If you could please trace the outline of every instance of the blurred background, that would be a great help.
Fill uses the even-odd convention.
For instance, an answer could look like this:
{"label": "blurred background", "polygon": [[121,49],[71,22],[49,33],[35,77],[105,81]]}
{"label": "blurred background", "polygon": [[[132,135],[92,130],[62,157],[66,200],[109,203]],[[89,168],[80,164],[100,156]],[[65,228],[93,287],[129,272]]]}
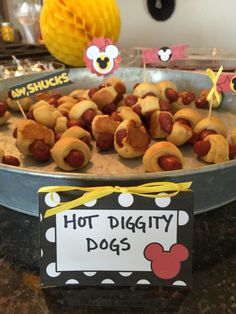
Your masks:
{"label": "blurred background", "polygon": [[[211,0],[175,0],[175,6],[172,14],[166,21],[157,21],[153,19],[148,11],[147,0],[116,0],[120,10],[122,27],[119,42],[122,47],[143,46],[149,47],[183,43],[188,44],[193,47],[201,47],[210,48],[215,47],[229,51],[236,52],[236,42],[234,39],[234,35],[236,23],[235,15],[236,9],[236,0],[219,1]],[[20,32],[24,40],[28,42],[39,42],[37,21],[39,10],[44,0],[33,0],[29,1],[15,0],[0,0],[1,21],[10,21]],[[170,8],[172,1],[166,0],[153,1],[156,7]],[[22,17],[29,12],[28,20]]]}
{"label": "blurred background", "polygon": [[[236,0],[230,0],[224,1],[206,0],[116,0],[121,18],[121,28],[118,43],[122,53],[123,66],[142,66],[140,54],[143,47],[160,47],[179,44],[185,44],[189,45],[187,60],[155,64],[154,66],[189,70],[210,68],[217,69],[223,64],[225,71],[236,71],[236,43],[234,36],[236,21],[235,17],[236,7]],[[46,57],[74,66],[57,55],[50,54],[48,45],[44,46],[40,30],[39,19],[44,0],[0,0],[0,20],[1,24],[0,41],[0,60],[12,59],[12,54],[19,58],[26,57]],[[81,38],[78,38],[78,46]]]}

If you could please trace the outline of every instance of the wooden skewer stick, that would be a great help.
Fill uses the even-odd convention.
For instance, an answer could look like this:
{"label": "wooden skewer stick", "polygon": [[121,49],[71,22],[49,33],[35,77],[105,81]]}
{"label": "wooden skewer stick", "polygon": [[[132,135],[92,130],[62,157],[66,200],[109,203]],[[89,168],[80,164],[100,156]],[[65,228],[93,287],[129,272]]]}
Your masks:
{"label": "wooden skewer stick", "polygon": [[146,64],[144,61],[143,66],[143,81],[145,84],[147,80],[147,76],[146,73],[147,75],[146,70]]}
{"label": "wooden skewer stick", "polygon": [[25,113],[19,101],[20,100],[16,100],[16,102],[24,118],[27,120],[26,114]]}
{"label": "wooden skewer stick", "polygon": [[209,111],[208,114],[208,118],[212,117],[211,116],[213,103],[213,94],[210,101]]}

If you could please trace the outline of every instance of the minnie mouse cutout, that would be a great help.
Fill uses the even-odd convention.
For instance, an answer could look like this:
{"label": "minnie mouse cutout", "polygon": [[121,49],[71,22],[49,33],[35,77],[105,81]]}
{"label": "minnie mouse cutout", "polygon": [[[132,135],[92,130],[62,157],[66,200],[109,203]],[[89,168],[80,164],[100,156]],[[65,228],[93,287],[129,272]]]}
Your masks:
{"label": "minnie mouse cutout", "polygon": [[93,40],[89,43],[84,55],[84,59],[86,66],[90,71],[91,73],[95,73],[99,76],[105,76],[113,73],[119,66],[121,59],[119,51],[117,47],[113,43],[110,39],[104,38],[99,38]]}

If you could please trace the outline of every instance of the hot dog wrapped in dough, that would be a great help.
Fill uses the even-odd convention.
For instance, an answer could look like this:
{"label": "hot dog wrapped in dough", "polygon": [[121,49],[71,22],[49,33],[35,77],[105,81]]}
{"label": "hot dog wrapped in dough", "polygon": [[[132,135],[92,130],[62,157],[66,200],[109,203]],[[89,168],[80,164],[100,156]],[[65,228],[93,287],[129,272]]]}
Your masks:
{"label": "hot dog wrapped in dough", "polygon": [[171,133],[168,135],[166,139],[170,142],[177,146],[179,146],[183,145],[191,139],[193,135],[193,131],[191,127],[186,124],[185,124],[178,121],[174,122]]}
{"label": "hot dog wrapped in dough", "polygon": [[123,80],[120,79],[116,77],[111,77],[109,78],[104,81],[104,85],[107,86],[112,86],[116,91],[118,95],[118,98],[121,99],[126,92],[126,86]]}
{"label": "hot dog wrapped in dough", "polygon": [[158,98],[154,96],[147,96],[144,98],[140,98],[132,108],[133,108],[134,112],[141,116],[149,117],[153,111],[170,111],[170,107],[168,102],[161,100]]}
{"label": "hot dog wrapped in dough", "polygon": [[[24,97],[26,98],[19,99],[18,102],[19,102],[21,106],[24,111],[28,111],[33,103],[32,99],[29,97]],[[13,110],[19,112],[20,110],[20,109],[17,103],[13,98],[9,97],[8,97],[6,101],[9,107]]]}
{"label": "hot dog wrapped in dough", "polygon": [[234,128],[231,134],[231,140],[232,144],[236,144],[236,128]]}
{"label": "hot dog wrapped in dough", "polygon": [[69,96],[74,98],[75,99],[80,101],[81,100],[89,100],[90,98],[88,94],[89,93],[89,89],[77,89],[73,91],[69,94]]}
{"label": "hot dog wrapped in dough", "polygon": [[118,107],[117,111],[113,112],[111,116],[112,116],[114,120],[122,122],[122,121],[126,120],[131,119],[141,124],[142,122],[139,116],[139,115],[136,114],[131,107],[123,106],[119,106],[121,107]]}
{"label": "hot dog wrapped in dough", "polygon": [[147,149],[150,141],[150,137],[146,130],[144,126],[130,119],[131,120],[125,120],[120,124],[116,130],[114,140],[114,145],[115,149],[119,155],[125,158],[135,158],[143,155]]}
{"label": "hot dog wrapped in dough", "polygon": [[229,160],[229,144],[225,137],[219,134],[211,134],[207,136],[202,140],[198,141],[194,144],[194,151],[197,155],[200,158],[205,161],[209,163],[219,163],[224,162]]}
{"label": "hot dog wrapped in dough", "polygon": [[150,118],[149,129],[150,134],[153,139],[162,139],[166,138],[169,134],[171,134],[174,122],[174,118],[170,112],[164,111],[155,111],[151,114]]}
{"label": "hot dog wrapped in dough", "polygon": [[41,100],[32,106],[30,110],[30,113],[35,120],[37,122],[51,129],[54,129],[56,124],[57,119],[60,117],[62,117],[62,115],[54,106],[50,105],[49,104],[49,103],[43,100]]}
{"label": "hot dog wrapped in dough", "polygon": [[94,119],[92,123],[92,132],[94,137],[96,141],[96,145],[101,151],[105,151],[113,147],[114,141],[114,135],[117,128],[120,123],[119,121],[115,121],[111,116],[107,115],[99,115],[94,118]]}
{"label": "hot dog wrapped in dough", "polygon": [[70,111],[74,105],[74,103],[70,102],[67,102],[63,103],[57,107],[57,110],[64,116],[68,117]]}
{"label": "hot dog wrapped in dough", "polygon": [[63,170],[67,171],[71,171],[82,168],[83,167],[87,165],[91,159],[91,154],[90,150],[86,144],[82,141],[73,137],[64,137],[59,140],[56,143],[51,150],[51,154],[53,159],[58,167]]}
{"label": "hot dog wrapped in dough", "polygon": [[169,142],[162,141],[156,143],[148,148],[143,157],[143,163],[145,171],[149,172],[168,171],[182,169],[183,167],[183,157],[181,151],[173,144]]}
{"label": "hot dog wrapped in dough", "polygon": [[107,86],[102,88],[101,88],[93,93],[91,97],[91,100],[97,105],[98,109],[102,111],[105,114],[110,114],[115,111],[118,105],[117,106],[118,98],[118,94],[114,87],[112,86]]}
{"label": "hot dog wrapped in dough", "polygon": [[168,140],[178,146],[180,146],[186,143],[187,142],[191,144],[192,142],[194,143],[196,137],[193,131],[193,130],[198,123],[202,118],[202,117],[199,112],[194,109],[190,108],[184,108],[177,111],[174,115],[174,119],[175,121],[174,126],[171,133],[168,138]]}
{"label": "hot dog wrapped in dough", "polygon": [[64,116],[62,116],[57,118],[55,128],[54,126],[54,131],[56,135],[59,134],[61,134],[65,132],[68,128],[68,119]]}
{"label": "hot dog wrapped in dough", "polygon": [[61,135],[61,138],[66,137],[73,137],[78,139],[82,141],[88,145],[89,147],[91,143],[91,134],[89,132],[78,126],[74,126],[69,128]]}
{"label": "hot dog wrapped in dough", "polygon": [[218,118],[213,116],[202,119],[198,122],[194,129],[194,133],[197,134],[199,140],[204,139],[205,136],[212,134],[220,134],[225,137],[227,136],[227,129],[223,122]]}
{"label": "hot dog wrapped in dough", "polygon": [[69,114],[69,119],[71,120],[75,120],[80,121],[88,127],[90,126],[95,116],[101,113],[98,109],[97,105],[92,101],[90,100],[82,100],[74,105],[70,111]]}
{"label": "hot dog wrapped in dough", "polygon": [[194,105],[194,101],[196,96],[194,95],[196,94],[190,91],[183,91],[185,92],[180,92],[177,100],[173,102],[171,102],[171,108],[173,112],[177,112],[179,110],[183,108],[186,108],[186,106],[191,107],[195,106]]}
{"label": "hot dog wrapped in dough", "polygon": [[139,98],[139,97],[136,96],[132,94],[128,94],[127,96],[126,94],[121,102],[120,101],[118,105],[121,106],[126,106],[130,107],[134,106],[137,102]]}
{"label": "hot dog wrapped in dough", "polygon": [[[209,108],[210,105],[207,99],[207,97],[210,91],[210,89],[203,89],[200,94],[199,97],[196,98],[195,102],[195,106],[198,108],[205,109]],[[215,109],[219,107],[221,105],[222,101],[222,93],[218,91],[219,95],[219,102],[213,93],[212,100],[212,108]]]}
{"label": "hot dog wrapped in dough", "polygon": [[177,100],[178,99],[178,95],[177,88],[174,82],[167,80],[163,80],[159,82],[155,84],[155,85],[159,91],[161,99],[166,100],[170,102],[173,102]]}
{"label": "hot dog wrapped in dough", "polygon": [[140,83],[135,86],[133,91],[133,95],[139,98],[145,98],[146,96],[150,96],[159,97],[160,95],[159,91],[155,85],[155,84],[148,82],[143,82],[145,83]]}
{"label": "hot dog wrapped in dough", "polygon": [[57,106],[59,106],[66,103],[76,104],[78,101],[74,98],[71,96],[63,95],[65,96],[61,96],[57,101]]}
{"label": "hot dog wrapped in dough", "polygon": [[6,123],[9,119],[11,115],[9,111],[8,110],[8,105],[4,102],[0,100],[0,126],[6,124]]}
{"label": "hot dog wrapped in dough", "polygon": [[39,161],[47,161],[50,157],[50,149],[54,144],[55,140],[54,138],[54,134],[52,130],[32,120],[25,120],[21,121],[17,128],[16,145],[21,152],[25,155],[31,156],[35,159]]}
{"label": "hot dog wrapped in dough", "polygon": [[202,118],[201,114],[196,110],[191,108],[185,108],[181,109],[174,114],[174,117],[175,121],[178,121],[188,125],[193,129],[195,128],[195,127]]}

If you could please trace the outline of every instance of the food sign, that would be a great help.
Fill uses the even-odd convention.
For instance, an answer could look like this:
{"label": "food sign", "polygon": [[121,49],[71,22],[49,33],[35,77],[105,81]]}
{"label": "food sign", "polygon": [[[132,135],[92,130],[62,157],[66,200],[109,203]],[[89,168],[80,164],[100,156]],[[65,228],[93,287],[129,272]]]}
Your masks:
{"label": "food sign", "polygon": [[[89,194],[96,194],[96,188],[91,193],[91,188],[84,194],[78,189],[69,191],[68,187],[58,189],[58,192],[44,192],[56,190],[49,187],[40,189],[40,206],[41,276],[42,285],[49,286],[74,284],[79,285],[102,285],[106,284],[127,286],[142,285],[191,286],[192,242],[193,214],[193,193],[185,187],[184,191],[176,193],[172,196],[162,192],[153,197],[148,197],[140,193],[136,193],[132,190],[115,187],[110,195],[101,198],[97,193],[98,198],[77,206],[78,201]],[[153,190],[153,186],[144,187]],[[70,206],[75,206],[70,209],[63,210]],[[109,187],[104,187],[104,191]]]}

